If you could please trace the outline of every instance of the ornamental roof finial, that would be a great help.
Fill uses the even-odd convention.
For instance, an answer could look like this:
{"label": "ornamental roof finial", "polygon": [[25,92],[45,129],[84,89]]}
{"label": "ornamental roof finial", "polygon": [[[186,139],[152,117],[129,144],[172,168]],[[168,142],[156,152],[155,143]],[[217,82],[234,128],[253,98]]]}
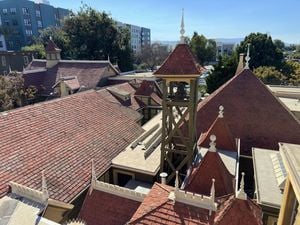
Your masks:
{"label": "ornamental roof finial", "polygon": [[176,171],[176,175],[175,184],[175,190],[178,190],[179,188],[179,178],[178,171]]}
{"label": "ornamental roof finial", "polygon": [[185,43],[185,39],[184,34],[185,34],[184,23],[184,9],[182,9],[182,13],[181,26],[180,35],[181,33],[180,39],[180,43],[183,44]]}
{"label": "ornamental roof finial", "polygon": [[224,108],[221,104],[219,107],[219,113],[218,117],[221,118],[225,117],[224,116]]}
{"label": "ornamental roof finial", "polygon": [[242,176],[240,184],[240,188],[237,192],[236,194],[236,198],[243,200],[247,200],[247,195],[244,190],[244,178],[245,174],[243,171],[241,174]]}
{"label": "ornamental roof finial", "polygon": [[209,145],[210,145],[209,150],[208,151],[212,152],[216,152],[216,136],[215,135],[211,135],[210,137],[210,141],[211,141]]}
{"label": "ornamental roof finial", "polygon": [[247,46],[247,54],[245,60],[246,60],[245,69],[249,69],[249,63],[251,58],[250,55],[250,45],[252,44],[248,43]]}

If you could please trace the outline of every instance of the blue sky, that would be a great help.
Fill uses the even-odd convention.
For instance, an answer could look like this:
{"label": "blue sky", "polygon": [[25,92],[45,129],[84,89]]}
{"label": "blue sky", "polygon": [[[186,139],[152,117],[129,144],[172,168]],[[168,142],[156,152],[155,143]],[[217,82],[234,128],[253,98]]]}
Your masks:
{"label": "blue sky", "polygon": [[[209,38],[242,38],[251,32],[258,32],[269,33],[274,39],[278,38],[288,43],[293,43],[300,44],[300,0],[200,0],[83,0],[83,2],[99,10],[108,12],[115,19],[120,21],[150,28],[152,41],[158,40],[165,41],[175,41],[179,39],[179,30],[181,14],[181,9],[184,8],[185,12],[185,17],[186,35],[191,36],[195,30]],[[77,11],[81,5],[81,1],[67,0],[49,0],[53,6],[68,8]]]}

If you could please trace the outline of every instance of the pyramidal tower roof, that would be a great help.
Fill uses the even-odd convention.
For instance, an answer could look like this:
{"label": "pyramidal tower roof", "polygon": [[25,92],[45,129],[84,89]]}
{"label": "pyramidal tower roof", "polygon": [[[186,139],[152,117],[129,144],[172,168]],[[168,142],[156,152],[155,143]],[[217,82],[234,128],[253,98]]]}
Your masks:
{"label": "pyramidal tower roof", "polygon": [[218,149],[226,150],[231,151],[237,151],[237,148],[234,137],[228,126],[226,122],[226,118],[224,118],[224,107],[220,105],[219,110],[219,114],[218,116],[209,129],[209,130],[200,137],[198,143],[199,146],[208,148],[210,143],[210,136],[215,134],[218,140],[218,146],[217,144]]}
{"label": "pyramidal tower roof", "polygon": [[278,149],[278,141],[300,144],[300,124],[295,117],[271,92],[255,75],[250,69],[244,69],[239,73],[205,99],[198,104],[197,111],[197,123],[196,127],[198,137],[209,129],[211,125],[214,121],[217,115],[217,109],[222,104],[226,110],[225,118],[229,128],[232,133],[233,137],[240,138],[241,142],[241,154],[247,155],[251,155],[251,151],[252,147],[257,147],[271,149]]}
{"label": "pyramidal tower roof", "polygon": [[185,40],[184,33],[185,35],[184,22],[184,15],[182,11],[182,16],[180,34],[181,34],[180,38],[180,42],[170,54],[159,69],[153,74],[156,75],[163,75],[163,76],[167,75],[172,76],[191,75],[198,76],[200,75],[202,71],[202,67],[198,64],[193,54],[189,48],[189,47],[185,42],[184,38]]}
{"label": "pyramidal tower roof", "polygon": [[52,39],[52,37],[50,37],[47,45],[45,50],[47,51],[45,52],[57,52],[62,50],[60,49],[59,49],[57,45],[56,45]]}
{"label": "pyramidal tower roof", "polygon": [[210,195],[211,180],[215,178],[215,196],[220,197],[229,194],[233,194],[234,192],[233,182],[234,176],[229,172],[215,148],[216,144],[214,143],[216,138],[213,134],[210,138],[211,140],[210,147],[208,151],[203,158],[200,163],[192,172],[190,176],[184,189],[187,191],[205,195]]}

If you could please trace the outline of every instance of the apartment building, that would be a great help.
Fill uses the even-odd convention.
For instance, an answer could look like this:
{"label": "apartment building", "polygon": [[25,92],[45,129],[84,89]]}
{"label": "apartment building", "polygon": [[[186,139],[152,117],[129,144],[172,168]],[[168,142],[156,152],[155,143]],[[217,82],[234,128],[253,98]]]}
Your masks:
{"label": "apartment building", "polygon": [[[34,36],[38,35],[39,31],[40,30],[50,26],[60,26],[63,18],[68,15],[70,11],[66,9],[60,8],[56,8],[48,4],[42,3],[36,3],[32,1],[26,0],[4,0],[0,2],[0,14],[2,22],[2,27],[7,31],[5,35],[5,44],[2,37],[2,46],[6,46],[7,50],[20,50],[24,46],[30,44]],[[0,45],[1,48],[1,42]]]}

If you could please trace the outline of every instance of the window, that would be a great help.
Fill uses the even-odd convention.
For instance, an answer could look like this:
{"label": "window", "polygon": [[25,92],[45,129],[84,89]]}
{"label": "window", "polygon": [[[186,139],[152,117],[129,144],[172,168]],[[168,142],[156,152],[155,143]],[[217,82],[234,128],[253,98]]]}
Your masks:
{"label": "window", "polygon": [[12,20],[12,25],[15,26],[19,25],[18,24],[18,21],[15,19]]}
{"label": "window", "polygon": [[4,15],[7,15],[8,11],[5,7],[2,11]]}
{"label": "window", "polygon": [[37,24],[38,28],[42,28],[42,21],[37,21]]}
{"label": "window", "polygon": [[33,35],[33,31],[28,29],[27,30],[26,28],[25,33],[27,36],[32,36]]}
{"label": "window", "polygon": [[9,26],[10,24],[9,20],[4,20],[4,25]]}
{"label": "window", "polygon": [[6,66],[6,60],[5,56],[2,56],[1,58],[2,66]]}
{"label": "window", "polygon": [[31,22],[30,19],[24,19],[24,25],[27,26],[31,26]]}
{"label": "window", "polygon": [[29,9],[27,8],[22,8],[23,15],[29,15]]}
{"label": "window", "polygon": [[36,10],[36,17],[41,17],[41,12],[38,10]]}
{"label": "window", "polygon": [[4,42],[0,41],[0,48],[3,48],[3,43]]}
{"label": "window", "polygon": [[28,56],[23,56],[25,66],[26,66],[30,63],[29,62]]}
{"label": "window", "polygon": [[17,14],[16,13],[16,8],[10,8],[10,13],[13,15]]}
{"label": "window", "polygon": [[8,43],[9,49],[13,49],[14,48],[14,44],[13,41],[9,41]]}

